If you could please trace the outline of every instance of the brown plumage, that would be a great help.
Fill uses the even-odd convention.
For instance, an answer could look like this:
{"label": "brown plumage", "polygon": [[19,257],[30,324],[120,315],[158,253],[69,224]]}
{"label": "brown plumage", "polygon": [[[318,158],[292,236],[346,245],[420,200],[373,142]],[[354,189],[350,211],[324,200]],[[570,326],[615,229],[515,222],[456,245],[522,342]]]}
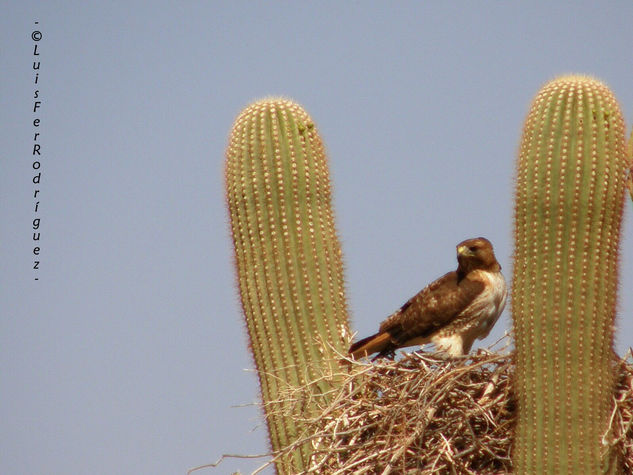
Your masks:
{"label": "brown plumage", "polygon": [[476,338],[481,339],[486,337],[504,309],[507,295],[506,283],[501,272],[501,267],[495,257],[491,243],[487,239],[481,237],[460,242],[457,247],[458,268],[434,281],[409,300],[398,310],[381,323],[378,332],[351,345],[349,353],[353,359],[377,353],[379,357],[389,355],[399,348],[428,343],[434,343],[436,347],[452,356],[457,356],[467,354]]}

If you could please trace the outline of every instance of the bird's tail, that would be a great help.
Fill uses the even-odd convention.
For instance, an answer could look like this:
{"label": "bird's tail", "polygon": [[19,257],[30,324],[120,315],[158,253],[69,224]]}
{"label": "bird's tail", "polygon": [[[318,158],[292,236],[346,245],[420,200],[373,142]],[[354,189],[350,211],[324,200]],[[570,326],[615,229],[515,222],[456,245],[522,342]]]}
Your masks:
{"label": "bird's tail", "polygon": [[351,345],[349,349],[349,353],[352,359],[356,359],[370,355],[377,352],[383,352],[391,345],[391,335],[386,332],[380,333],[380,332],[360,340]]}

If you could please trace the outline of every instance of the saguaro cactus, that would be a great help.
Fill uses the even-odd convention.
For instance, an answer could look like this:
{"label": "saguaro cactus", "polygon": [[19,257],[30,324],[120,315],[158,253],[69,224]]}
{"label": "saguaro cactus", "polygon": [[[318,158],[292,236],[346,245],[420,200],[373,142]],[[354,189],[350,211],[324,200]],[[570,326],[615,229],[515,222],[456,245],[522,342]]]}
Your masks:
{"label": "saguaro cactus", "polygon": [[614,387],[613,339],[618,283],[618,258],[626,172],[624,124],[620,109],[611,91],[601,82],[585,76],[565,76],[546,84],[534,99],[524,126],[517,168],[514,235],[515,243],[512,295],[512,312],[516,342],[516,388],[518,400],[518,416],[513,453],[513,462],[517,473],[593,473],[618,471],[618,462],[601,442],[608,425]]}
{"label": "saguaro cactus", "polygon": [[[286,391],[301,387],[327,373],[327,366],[337,364],[328,344],[341,351],[345,350],[343,335],[349,332],[341,251],[334,224],[328,166],[323,144],[312,120],[302,107],[288,100],[272,98],[253,103],[238,116],[232,130],[226,158],[226,188],[240,295],[252,352],[258,371],[262,397],[264,401],[271,444],[274,451],[294,442],[302,430],[298,420],[311,411],[310,394],[302,407],[289,407],[283,398]],[[294,452],[294,458],[277,463],[279,472],[294,473],[303,468],[310,449],[305,445]],[[322,394],[332,388],[326,379],[312,386]]]}

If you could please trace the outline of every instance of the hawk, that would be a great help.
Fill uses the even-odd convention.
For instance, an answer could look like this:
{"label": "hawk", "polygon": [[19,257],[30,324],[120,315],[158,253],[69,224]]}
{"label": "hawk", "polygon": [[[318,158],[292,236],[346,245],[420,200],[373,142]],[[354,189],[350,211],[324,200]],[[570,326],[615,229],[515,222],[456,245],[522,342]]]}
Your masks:
{"label": "hawk", "polygon": [[457,245],[458,269],[448,273],[431,283],[408,301],[398,310],[381,323],[378,332],[351,345],[349,353],[353,359],[378,353],[377,357],[391,355],[396,349],[411,346],[432,343],[439,349],[451,356],[465,355],[469,352],[475,339],[482,339],[487,336],[505,307],[507,292],[506,283],[494,254],[492,244],[486,238],[481,237],[466,240]]}

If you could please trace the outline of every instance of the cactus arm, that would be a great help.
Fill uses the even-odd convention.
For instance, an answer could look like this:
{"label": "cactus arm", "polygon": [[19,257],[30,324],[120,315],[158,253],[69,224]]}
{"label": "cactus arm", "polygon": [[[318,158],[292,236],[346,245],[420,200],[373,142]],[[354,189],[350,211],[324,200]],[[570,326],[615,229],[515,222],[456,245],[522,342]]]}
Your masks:
{"label": "cactus arm", "polygon": [[[303,430],[300,421],[310,415],[312,395],[306,394],[306,403],[299,407],[289,406],[284,397],[289,391],[300,390],[336,365],[334,353],[328,345],[341,352],[345,350],[343,334],[349,331],[340,245],[334,225],[328,164],[322,142],[311,119],[304,109],[289,100],[273,98],[255,102],[243,110],[234,123],[226,156],[225,181],[238,285],[251,349],[258,373],[272,448],[276,451],[293,443]],[[277,465],[278,472],[293,473],[304,468],[310,452],[306,444],[292,454],[292,460],[281,460]],[[311,386],[322,395],[331,389],[331,382],[324,379]]]}
{"label": "cactus arm", "polygon": [[515,253],[513,274],[512,309],[516,342],[516,382],[519,410],[513,457],[517,473],[595,473],[614,465],[610,455],[602,452],[601,439],[606,429],[614,384],[612,363],[614,318],[617,299],[618,259],[625,173],[624,128],[621,112],[611,92],[601,82],[582,76],[567,76],[548,83],[535,98],[525,123],[518,159],[515,202]]}

